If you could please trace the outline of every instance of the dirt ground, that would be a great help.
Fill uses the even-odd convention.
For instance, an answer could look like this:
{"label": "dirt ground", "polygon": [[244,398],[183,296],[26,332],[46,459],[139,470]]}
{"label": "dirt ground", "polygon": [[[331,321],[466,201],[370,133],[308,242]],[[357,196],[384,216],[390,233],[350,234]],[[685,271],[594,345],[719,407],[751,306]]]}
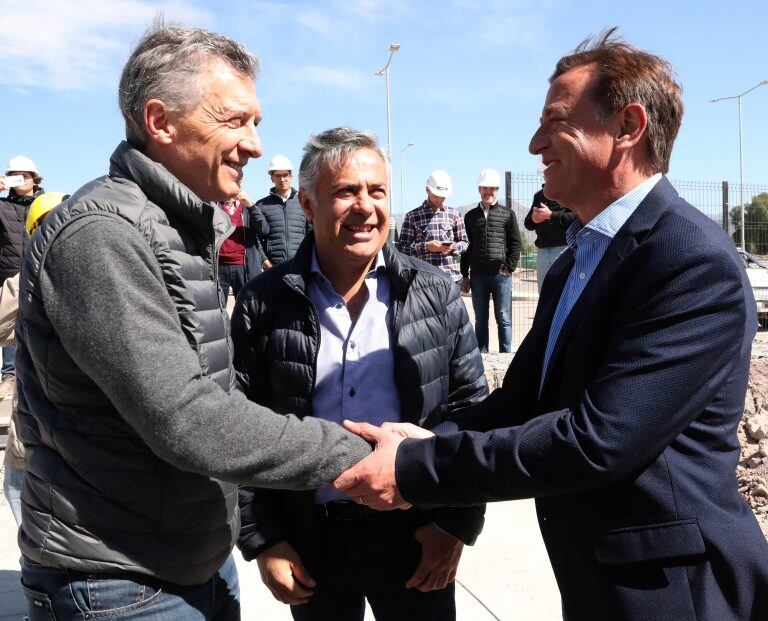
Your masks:
{"label": "dirt ground", "polygon": [[768,537],[768,332],[759,332],[753,345],[750,379],[745,402],[744,414],[738,430],[738,435],[741,446],[741,454],[737,469],[739,490],[753,510],[764,534]]}

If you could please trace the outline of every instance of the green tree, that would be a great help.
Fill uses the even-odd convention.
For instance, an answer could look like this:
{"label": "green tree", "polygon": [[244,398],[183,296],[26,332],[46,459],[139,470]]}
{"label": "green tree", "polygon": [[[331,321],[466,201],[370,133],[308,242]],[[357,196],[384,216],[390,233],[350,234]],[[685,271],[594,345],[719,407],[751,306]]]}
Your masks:
{"label": "green tree", "polygon": [[522,245],[522,253],[536,253],[536,248],[533,242],[528,239],[525,235],[524,231],[521,229],[519,229],[519,234],[521,239]]}
{"label": "green tree", "polygon": [[[750,203],[745,204],[744,214],[745,226],[745,240],[746,250],[753,254],[768,255],[768,193],[762,193],[753,197]],[[741,232],[741,224],[740,207],[736,206],[730,210],[731,221],[734,226],[733,240],[736,244],[740,246]]]}

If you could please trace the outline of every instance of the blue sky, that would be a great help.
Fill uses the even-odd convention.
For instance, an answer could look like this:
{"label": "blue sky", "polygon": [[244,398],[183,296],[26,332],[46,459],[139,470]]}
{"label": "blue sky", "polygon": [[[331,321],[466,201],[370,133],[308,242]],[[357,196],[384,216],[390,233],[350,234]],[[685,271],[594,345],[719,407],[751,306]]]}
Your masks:
{"label": "blue sky", "polygon": [[[708,104],[708,99],[738,94],[768,77],[768,49],[765,43],[768,2],[749,0],[739,3],[647,0],[642,3],[567,0],[445,1],[355,0],[279,1],[231,0],[227,2],[119,0],[0,0],[4,24],[0,45],[0,166],[15,154],[26,154],[38,162],[48,190],[71,191],[107,170],[108,157],[124,133],[116,96],[118,73],[131,48],[159,9],[170,19],[223,32],[247,44],[262,59],[263,71],[256,85],[265,116],[260,130],[265,155],[245,168],[244,188],[255,198],[268,192],[267,159],[280,152],[297,163],[307,135],[341,124],[375,131],[386,144],[385,80],[372,74],[386,63],[390,42],[402,44],[391,65],[393,181],[393,212],[400,211],[400,149],[410,141],[417,143],[405,155],[405,190],[406,210],[422,201],[425,178],[433,168],[444,168],[453,176],[454,195],[448,203],[458,205],[476,201],[476,173],[484,166],[533,174],[538,164],[526,149],[535,128],[554,63],[587,35],[616,24],[628,41],[666,57],[675,66],[683,86],[686,112],[672,159],[670,176],[674,179],[738,182],[738,111],[736,101]],[[768,184],[768,85],[744,97],[744,181]]]}

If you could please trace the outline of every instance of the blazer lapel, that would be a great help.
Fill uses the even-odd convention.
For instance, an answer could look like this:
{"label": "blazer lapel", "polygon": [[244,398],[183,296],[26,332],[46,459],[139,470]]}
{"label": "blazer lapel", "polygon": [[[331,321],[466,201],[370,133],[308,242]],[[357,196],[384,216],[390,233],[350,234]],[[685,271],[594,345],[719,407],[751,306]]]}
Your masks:
{"label": "blazer lapel", "polygon": [[[581,320],[591,307],[600,292],[618,267],[656,223],[668,206],[678,195],[665,176],[658,183],[638,206],[632,215],[616,234],[592,275],[589,282],[572,308],[561,329],[553,350],[542,386],[542,395],[550,378],[550,372],[555,366],[561,353]],[[550,326],[554,309],[548,323]],[[546,348],[546,338],[543,342]],[[560,296],[558,295],[555,306]],[[563,282],[560,291],[562,292]]]}

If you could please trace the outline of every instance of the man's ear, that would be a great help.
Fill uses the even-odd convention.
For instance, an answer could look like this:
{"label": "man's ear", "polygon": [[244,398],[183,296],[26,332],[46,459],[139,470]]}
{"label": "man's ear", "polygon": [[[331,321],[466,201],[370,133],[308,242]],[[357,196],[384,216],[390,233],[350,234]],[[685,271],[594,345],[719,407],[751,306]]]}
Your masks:
{"label": "man's ear", "polygon": [[618,134],[616,138],[617,147],[625,149],[635,147],[641,140],[646,132],[648,122],[647,113],[643,105],[636,103],[630,103],[618,112],[617,119],[619,126]]}
{"label": "man's ear", "polygon": [[309,195],[306,190],[300,189],[297,196],[300,204],[305,215],[308,220],[314,220],[314,215],[312,201]]}
{"label": "man's ear", "polygon": [[144,120],[148,135],[150,141],[165,145],[169,144],[173,141],[175,134],[175,129],[166,106],[161,100],[155,99],[151,99],[146,102],[144,109]]}

